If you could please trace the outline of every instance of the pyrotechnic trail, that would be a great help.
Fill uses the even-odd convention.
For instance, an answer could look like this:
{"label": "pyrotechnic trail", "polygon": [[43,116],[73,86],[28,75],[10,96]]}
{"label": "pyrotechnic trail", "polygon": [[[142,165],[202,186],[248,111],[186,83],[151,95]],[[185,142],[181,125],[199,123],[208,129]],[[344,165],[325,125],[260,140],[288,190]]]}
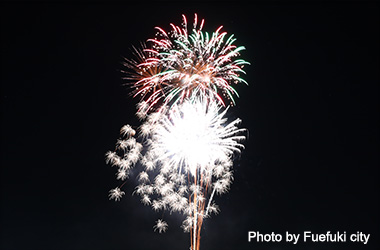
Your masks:
{"label": "pyrotechnic trail", "polygon": [[[167,33],[161,28],[157,28],[158,32],[155,38],[147,40],[147,44],[143,44],[141,49],[135,49],[137,60],[127,60],[126,65],[129,69],[127,78],[134,89],[134,96],[141,96],[136,115],[143,121],[137,131],[129,125],[122,126],[121,136],[117,142],[115,150],[106,153],[106,162],[118,167],[117,178],[123,181],[127,179],[132,168],[138,163],[143,167],[137,178],[139,183],[134,192],[140,196],[142,204],[151,206],[154,211],[166,210],[170,213],[177,212],[184,215],[183,230],[190,233],[191,241],[191,250],[198,250],[200,246],[200,234],[203,220],[209,217],[211,213],[218,213],[219,209],[214,200],[215,194],[219,195],[228,191],[233,179],[232,169],[234,156],[238,155],[244,147],[241,142],[245,139],[244,129],[239,128],[240,118],[229,122],[226,116],[228,109],[225,104],[225,99],[234,104],[233,96],[238,94],[231,85],[244,81],[239,74],[245,72],[241,69],[247,62],[236,58],[244,47],[233,46],[233,35],[226,39],[227,32],[221,32],[222,26],[210,35],[202,31],[204,20],[198,25],[197,14],[190,34],[185,16],[181,28],[171,24],[172,30]],[[120,189],[122,185],[110,191],[110,199],[119,200],[125,193]],[[164,220],[158,219],[153,231],[165,232],[169,226]]]}

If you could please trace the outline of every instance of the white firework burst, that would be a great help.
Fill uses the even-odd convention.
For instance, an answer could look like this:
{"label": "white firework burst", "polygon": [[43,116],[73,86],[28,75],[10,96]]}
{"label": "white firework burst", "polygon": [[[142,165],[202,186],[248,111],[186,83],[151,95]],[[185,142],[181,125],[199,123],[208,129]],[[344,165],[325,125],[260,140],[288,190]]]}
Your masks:
{"label": "white firework burst", "polygon": [[237,127],[241,119],[237,119],[226,125],[227,119],[225,116],[227,109],[220,113],[220,107],[214,102],[208,102],[197,99],[193,100],[188,100],[181,104],[177,104],[172,107],[168,115],[162,117],[162,119],[155,124],[153,129],[151,149],[157,157],[157,160],[169,165],[171,169],[176,169],[179,174],[183,169],[186,174],[188,170],[193,176],[198,169],[202,174],[214,167],[218,163],[228,162],[234,153],[239,153],[244,146],[239,142],[246,138],[240,134],[245,130]]}
{"label": "white firework burst", "polygon": [[[201,98],[195,97],[175,104],[164,112],[160,111],[148,115],[140,128],[140,138],[144,142],[140,143],[131,135],[134,133],[125,133],[131,126],[126,125],[121,134],[122,138],[118,140],[117,145],[121,145],[126,141],[127,147],[116,147],[116,152],[107,152],[106,159],[112,164],[119,167],[118,178],[124,180],[128,174],[122,162],[128,162],[128,170],[139,161],[143,168],[137,176],[139,183],[134,192],[140,196],[142,204],[151,206],[154,211],[167,210],[171,213],[176,212],[182,213],[185,217],[183,224],[183,230],[196,229],[191,225],[197,225],[213,213],[218,214],[219,208],[214,201],[214,195],[227,192],[232,182],[232,158],[235,154],[239,154],[244,147],[241,142],[246,138],[243,134],[245,130],[238,127],[240,118],[228,123],[226,116],[227,109],[223,109],[215,102]],[[168,224],[160,219],[155,227],[155,231],[164,232]],[[115,189],[111,192],[115,198],[119,200],[120,189]],[[119,156],[118,152],[121,152],[123,156]],[[141,145],[145,145],[143,151]]]}

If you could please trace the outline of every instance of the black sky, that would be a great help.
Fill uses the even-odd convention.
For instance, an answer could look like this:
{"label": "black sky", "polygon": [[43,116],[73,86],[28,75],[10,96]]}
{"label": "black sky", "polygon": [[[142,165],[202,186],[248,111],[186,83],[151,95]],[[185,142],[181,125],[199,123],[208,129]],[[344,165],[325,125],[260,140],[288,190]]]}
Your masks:
{"label": "black sky", "polygon": [[[240,117],[249,132],[245,150],[234,166],[234,182],[229,193],[217,198],[221,213],[204,222],[201,250],[239,249],[377,249],[379,245],[379,187],[378,140],[379,26],[379,3],[360,1],[325,1],[299,2],[271,1],[248,4],[244,2],[186,3],[141,1],[141,4],[103,3],[1,3],[1,138],[0,249],[63,249],[67,250],[140,249],[189,249],[189,236],[180,230],[181,217],[164,214],[170,225],[168,232],[161,235],[153,232],[154,221],[163,216],[140,204],[138,196],[130,196],[136,183],[132,179],[124,187],[127,194],[120,202],[108,201],[108,190],[120,184],[115,177],[115,170],[104,163],[104,153],[114,148],[120,127],[127,123],[139,124],[134,116],[136,100],[131,97],[121,78],[122,58],[131,56],[130,47],[153,36],[155,25],[169,30],[169,22],[179,24],[183,13],[191,20],[194,12],[206,21],[204,29],[211,32],[223,24],[225,31],[236,36],[237,44],[247,47],[241,56],[252,64],[246,68],[249,86],[239,86],[237,104],[230,112],[230,117]],[[292,245],[288,243],[247,243],[247,231],[301,233],[307,230],[317,233],[329,231],[363,232],[371,235],[368,246],[357,243],[320,243]]]}

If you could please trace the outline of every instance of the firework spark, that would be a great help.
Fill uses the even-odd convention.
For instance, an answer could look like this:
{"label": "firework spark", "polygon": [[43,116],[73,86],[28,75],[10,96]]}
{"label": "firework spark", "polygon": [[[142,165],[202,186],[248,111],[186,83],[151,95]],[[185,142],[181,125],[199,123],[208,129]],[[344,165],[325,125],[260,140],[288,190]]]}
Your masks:
{"label": "firework spark", "polygon": [[[196,14],[192,31],[188,32],[187,19],[183,16],[182,28],[171,24],[172,30],[168,33],[157,27],[158,33],[155,38],[147,40],[152,47],[144,46],[141,50],[135,49],[137,60],[127,60],[126,64],[132,71],[127,78],[132,81],[135,89],[135,96],[142,95],[136,115],[142,120],[141,126],[135,130],[129,125],[123,126],[114,151],[106,152],[106,162],[118,168],[117,179],[126,180],[133,166],[140,165],[142,169],[137,176],[138,184],[133,192],[141,196],[141,202],[156,211],[165,211],[181,213],[185,218],[182,224],[183,231],[190,233],[192,250],[199,250],[201,228],[204,219],[219,212],[219,208],[214,199],[215,194],[219,195],[228,191],[233,179],[232,169],[234,156],[242,153],[245,129],[239,128],[241,120],[228,121],[226,115],[228,110],[223,99],[228,99],[233,104],[233,96],[238,94],[231,85],[244,81],[238,74],[245,73],[242,69],[247,62],[236,58],[244,47],[235,47],[233,35],[226,39],[227,32],[221,32],[222,26],[210,35],[203,31],[204,19],[198,24]],[[153,228],[160,233],[167,230],[168,224],[160,218]],[[124,193],[119,187],[110,191],[110,199],[119,200]]]}

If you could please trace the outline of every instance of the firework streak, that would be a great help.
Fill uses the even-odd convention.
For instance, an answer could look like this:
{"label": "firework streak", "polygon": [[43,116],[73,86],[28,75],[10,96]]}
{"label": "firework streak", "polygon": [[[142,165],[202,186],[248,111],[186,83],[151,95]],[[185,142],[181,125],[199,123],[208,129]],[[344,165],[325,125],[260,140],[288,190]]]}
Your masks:
{"label": "firework streak", "polygon": [[[219,195],[228,191],[233,179],[232,169],[234,156],[238,155],[244,147],[241,142],[245,139],[244,130],[238,127],[240,119],[228,121],[226,117],[229,105],[235,105],[234,96],[239,96],[232,85],[242,82],[246,83],[239,75],[244,72],[242,68],[249,63],[237,58],[245,47],[238,47],[233,44],[235,40],[232,35],[227,38],[227,32],[221,32],[222,26],[210,35],[202,31],[204,20],[199,23],[196,16],[190,32],[185,15],[181,28],[170,23],[172,30],[168,32],[156,26],[158,33],[139,49],[134,48],[136,60],[126,60],[126,79],[133,89],[134,96],[140,98],[136,115],[142,120],[141,126],[136,129],[129,125],[122,126],[121,136],[117,142],[115,150],[106,153],[106,162],[118,167],[117,178],[123,181],[127,179],[132,168],[137,164],[143,166],[137,178],[139,183],[134,192],[140,196],[142,204],[150,206],[156,211],[163,210],[181,213],[185,218],[182,225],[183,230],[190,233],[191,241],[191,250],[198,250],[200,246],[200,234],[203,220],[220,210],[214,201],[215,194]],[[121,189],[122,185],[110,191],[110,199],[119,200],[124,193]],[[154,231],[165,232],[169,225],[160,218],[154,227]]]}

